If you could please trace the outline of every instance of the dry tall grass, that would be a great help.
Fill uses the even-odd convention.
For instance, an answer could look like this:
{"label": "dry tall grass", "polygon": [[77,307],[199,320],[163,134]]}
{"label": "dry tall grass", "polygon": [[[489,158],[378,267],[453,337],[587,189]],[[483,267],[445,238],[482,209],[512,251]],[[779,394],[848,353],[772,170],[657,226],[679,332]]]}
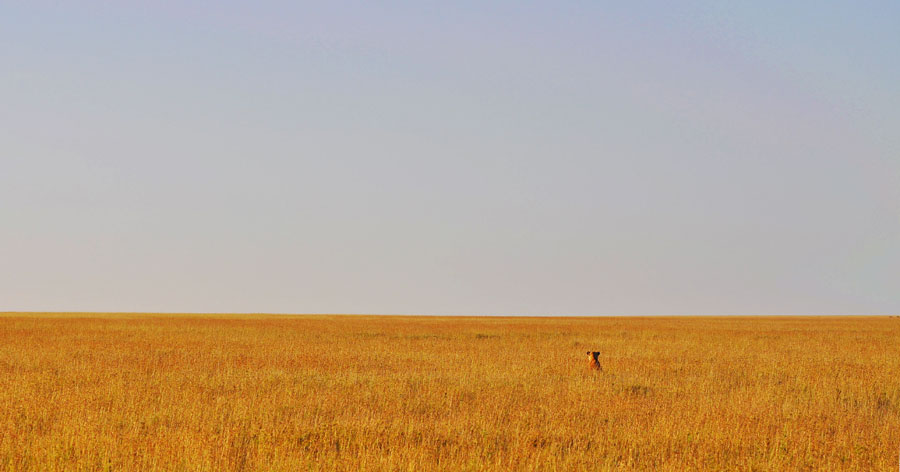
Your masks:
{"label": "dry tall grass", "polygon": [[[432,470],[895,470],[900,436],[900,318],[480,318],[83,315],[0,315],[0,468],[8,470],[303,470],[307,469]],[[585,357],[586,350],[601,350],[602,373],[588,370]]]}

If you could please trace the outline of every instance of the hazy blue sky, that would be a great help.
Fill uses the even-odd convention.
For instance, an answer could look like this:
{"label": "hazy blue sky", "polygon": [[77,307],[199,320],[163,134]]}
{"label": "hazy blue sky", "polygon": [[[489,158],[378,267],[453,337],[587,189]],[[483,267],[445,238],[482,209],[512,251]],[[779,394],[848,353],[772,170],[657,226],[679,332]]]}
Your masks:
{"label": "hazy blue sky", "polygon": [[209,311],[471,314],[900,314],[900,5],[896,2],[747,1],[611,2],[599,1],[495,2],[91,1],[28,1],[0,3],[0,310]]}

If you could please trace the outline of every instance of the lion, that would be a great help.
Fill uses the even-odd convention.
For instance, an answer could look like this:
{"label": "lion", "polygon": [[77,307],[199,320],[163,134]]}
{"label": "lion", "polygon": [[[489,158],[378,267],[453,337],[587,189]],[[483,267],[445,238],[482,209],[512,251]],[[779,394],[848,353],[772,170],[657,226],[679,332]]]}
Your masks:
{"label": "lion", "polygon": [[590,358],[589,363],[589,367],[593,370],[602,370],[601,366],[598,359],[600,352],[594,351],[588,351],[587,354]]}

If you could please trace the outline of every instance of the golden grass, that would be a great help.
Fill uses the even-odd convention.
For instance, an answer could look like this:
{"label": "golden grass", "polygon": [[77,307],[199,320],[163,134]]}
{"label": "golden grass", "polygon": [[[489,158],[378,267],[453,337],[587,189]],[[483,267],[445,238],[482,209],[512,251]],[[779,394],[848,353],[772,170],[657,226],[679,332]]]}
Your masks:
{"label": "golden grass", "polygon": [[[413,470],[896,470],[900,432],[900,318],[481,318],[173,315],[9,314],[0,317],[0,470]],[[601,350],[602,373],[588,371],[585,351]]]}

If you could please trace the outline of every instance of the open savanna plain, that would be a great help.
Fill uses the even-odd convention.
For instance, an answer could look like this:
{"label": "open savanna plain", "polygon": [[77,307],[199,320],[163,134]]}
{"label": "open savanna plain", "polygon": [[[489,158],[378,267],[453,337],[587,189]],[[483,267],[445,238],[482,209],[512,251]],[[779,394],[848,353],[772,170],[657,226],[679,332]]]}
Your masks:
{"label": "open savanna plain", "polygon": [[[0,470],[67,470],[265,470],[672,470],[896,470],[900,437],[900,319],[887,317],[655,318],[496,318],[220,315],[68,314],[0,314]],[[600,351],[601,373],[588,370],[588,351]]]}

